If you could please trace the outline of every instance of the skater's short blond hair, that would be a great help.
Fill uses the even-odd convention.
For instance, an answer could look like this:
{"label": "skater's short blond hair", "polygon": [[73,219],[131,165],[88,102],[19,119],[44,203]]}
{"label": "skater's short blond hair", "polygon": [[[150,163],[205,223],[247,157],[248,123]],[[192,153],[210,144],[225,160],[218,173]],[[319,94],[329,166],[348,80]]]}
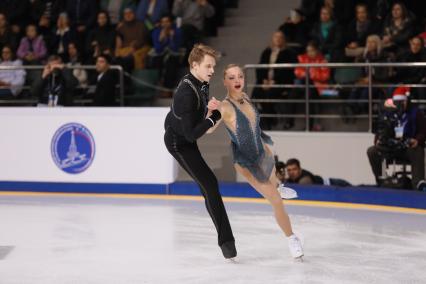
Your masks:
{"label": "skater's short blond hair", "polygon": [[225,68],[223,72],[223,76],[225,79],[227,71],[232,68],[237,67],[242,71],[243,70],[241,66],[237,64],[235,64],[231,63],[233,64],[228,64]]}
{"label": "skater's short blond hair", "polygon": [[202,44],[195,44],[189,55],[188,62],[190,67],[192,67],[192,64],[195,62],[199,64],[203,61],[204,57],[207,55],[212,56],[216,61],[220,57],[218,52],[209,46]]}

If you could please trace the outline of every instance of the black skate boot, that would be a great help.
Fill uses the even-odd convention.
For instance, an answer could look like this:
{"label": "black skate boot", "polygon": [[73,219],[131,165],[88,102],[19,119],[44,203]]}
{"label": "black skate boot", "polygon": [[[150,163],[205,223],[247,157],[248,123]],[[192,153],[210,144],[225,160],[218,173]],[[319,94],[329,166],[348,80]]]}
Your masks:
{"label": "black skate boot", "polygon": [[235,246],[235,241],[229,241],[224,243],[220,246],[224,257],[227,259],[233,258],[237,256],[237,252]]}

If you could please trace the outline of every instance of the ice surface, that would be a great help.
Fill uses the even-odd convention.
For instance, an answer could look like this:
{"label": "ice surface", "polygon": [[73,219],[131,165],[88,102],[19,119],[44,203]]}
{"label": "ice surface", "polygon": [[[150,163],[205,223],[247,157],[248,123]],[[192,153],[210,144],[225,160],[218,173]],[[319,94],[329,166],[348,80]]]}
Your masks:
{"label": "ice surface", "polygon": [[295,262],[290,256],[285,238],[274,221],[269,205],[226,202],[239,255],[236,263],[224,260],[218,247],[214,227],[201,201],[191,201],[80,197],[46,197],[0,196],[0,247],[14,247],[0,262],[0,283],[56,283],[263,283],[426,283],[426,216],[422,215],[357,210],[292,206],[288,207],[295,231],[299,233],[305,244],[305,257],[303,263]]}

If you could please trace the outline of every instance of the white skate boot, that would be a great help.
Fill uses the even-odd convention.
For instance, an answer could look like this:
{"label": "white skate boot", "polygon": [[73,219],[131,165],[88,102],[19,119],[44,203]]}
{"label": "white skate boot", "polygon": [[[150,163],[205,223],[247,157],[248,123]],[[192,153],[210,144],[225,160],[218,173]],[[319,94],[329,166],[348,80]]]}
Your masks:
{"label": "white skate boot", "polygon": [[298,197],[297,193],[294,189],[287,187],[282,183],[281,183],[277,189],[279,192],[281,196],[281,198],[286,199],[293,199]]}
{"label": "white skate boot", "polygon": [[302,245],[300,239],[294,234],[289,237],[288,238],[288,243],[290,252],[293,258],[297,260],[303,261],[304,252],[303,251]]}

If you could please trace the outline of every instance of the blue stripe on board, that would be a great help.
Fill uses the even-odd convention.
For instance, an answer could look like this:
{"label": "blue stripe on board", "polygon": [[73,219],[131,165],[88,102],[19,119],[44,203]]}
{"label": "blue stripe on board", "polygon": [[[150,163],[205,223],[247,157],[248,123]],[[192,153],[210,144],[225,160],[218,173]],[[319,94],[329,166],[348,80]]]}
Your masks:
{"label": "blue stripe on board", "polygon": [[167,194],[167,185],[163,184],[122,184],[100,183],[73,183],[51,182],[20,182],[0,181],[0,191],[20,191],[43,192],[79,193],[116,193],[139,194]]}
{"label": "blue stripe on board", "polygon": [[[426,192],[419,192],[404,190],[399,190],[370,187],[340,187],[309,185],[289,185],[298,191],[299,199],[304,200],[309,200],[341,202],[372,204],[426,209]],[[161,184],[121,184],[87,183],[65,183],[31,182],[0,182],[0,191],[21,191],[44,192],[88,193],[152,194],[194,195],[200,195],[200,191],[197,185],[192,182],[177,182],[169,185]],[[223,196],[234,197],[238,197],[257,198],[262,197],[251,187],[245,183],[220,183],[220,190]]]}

